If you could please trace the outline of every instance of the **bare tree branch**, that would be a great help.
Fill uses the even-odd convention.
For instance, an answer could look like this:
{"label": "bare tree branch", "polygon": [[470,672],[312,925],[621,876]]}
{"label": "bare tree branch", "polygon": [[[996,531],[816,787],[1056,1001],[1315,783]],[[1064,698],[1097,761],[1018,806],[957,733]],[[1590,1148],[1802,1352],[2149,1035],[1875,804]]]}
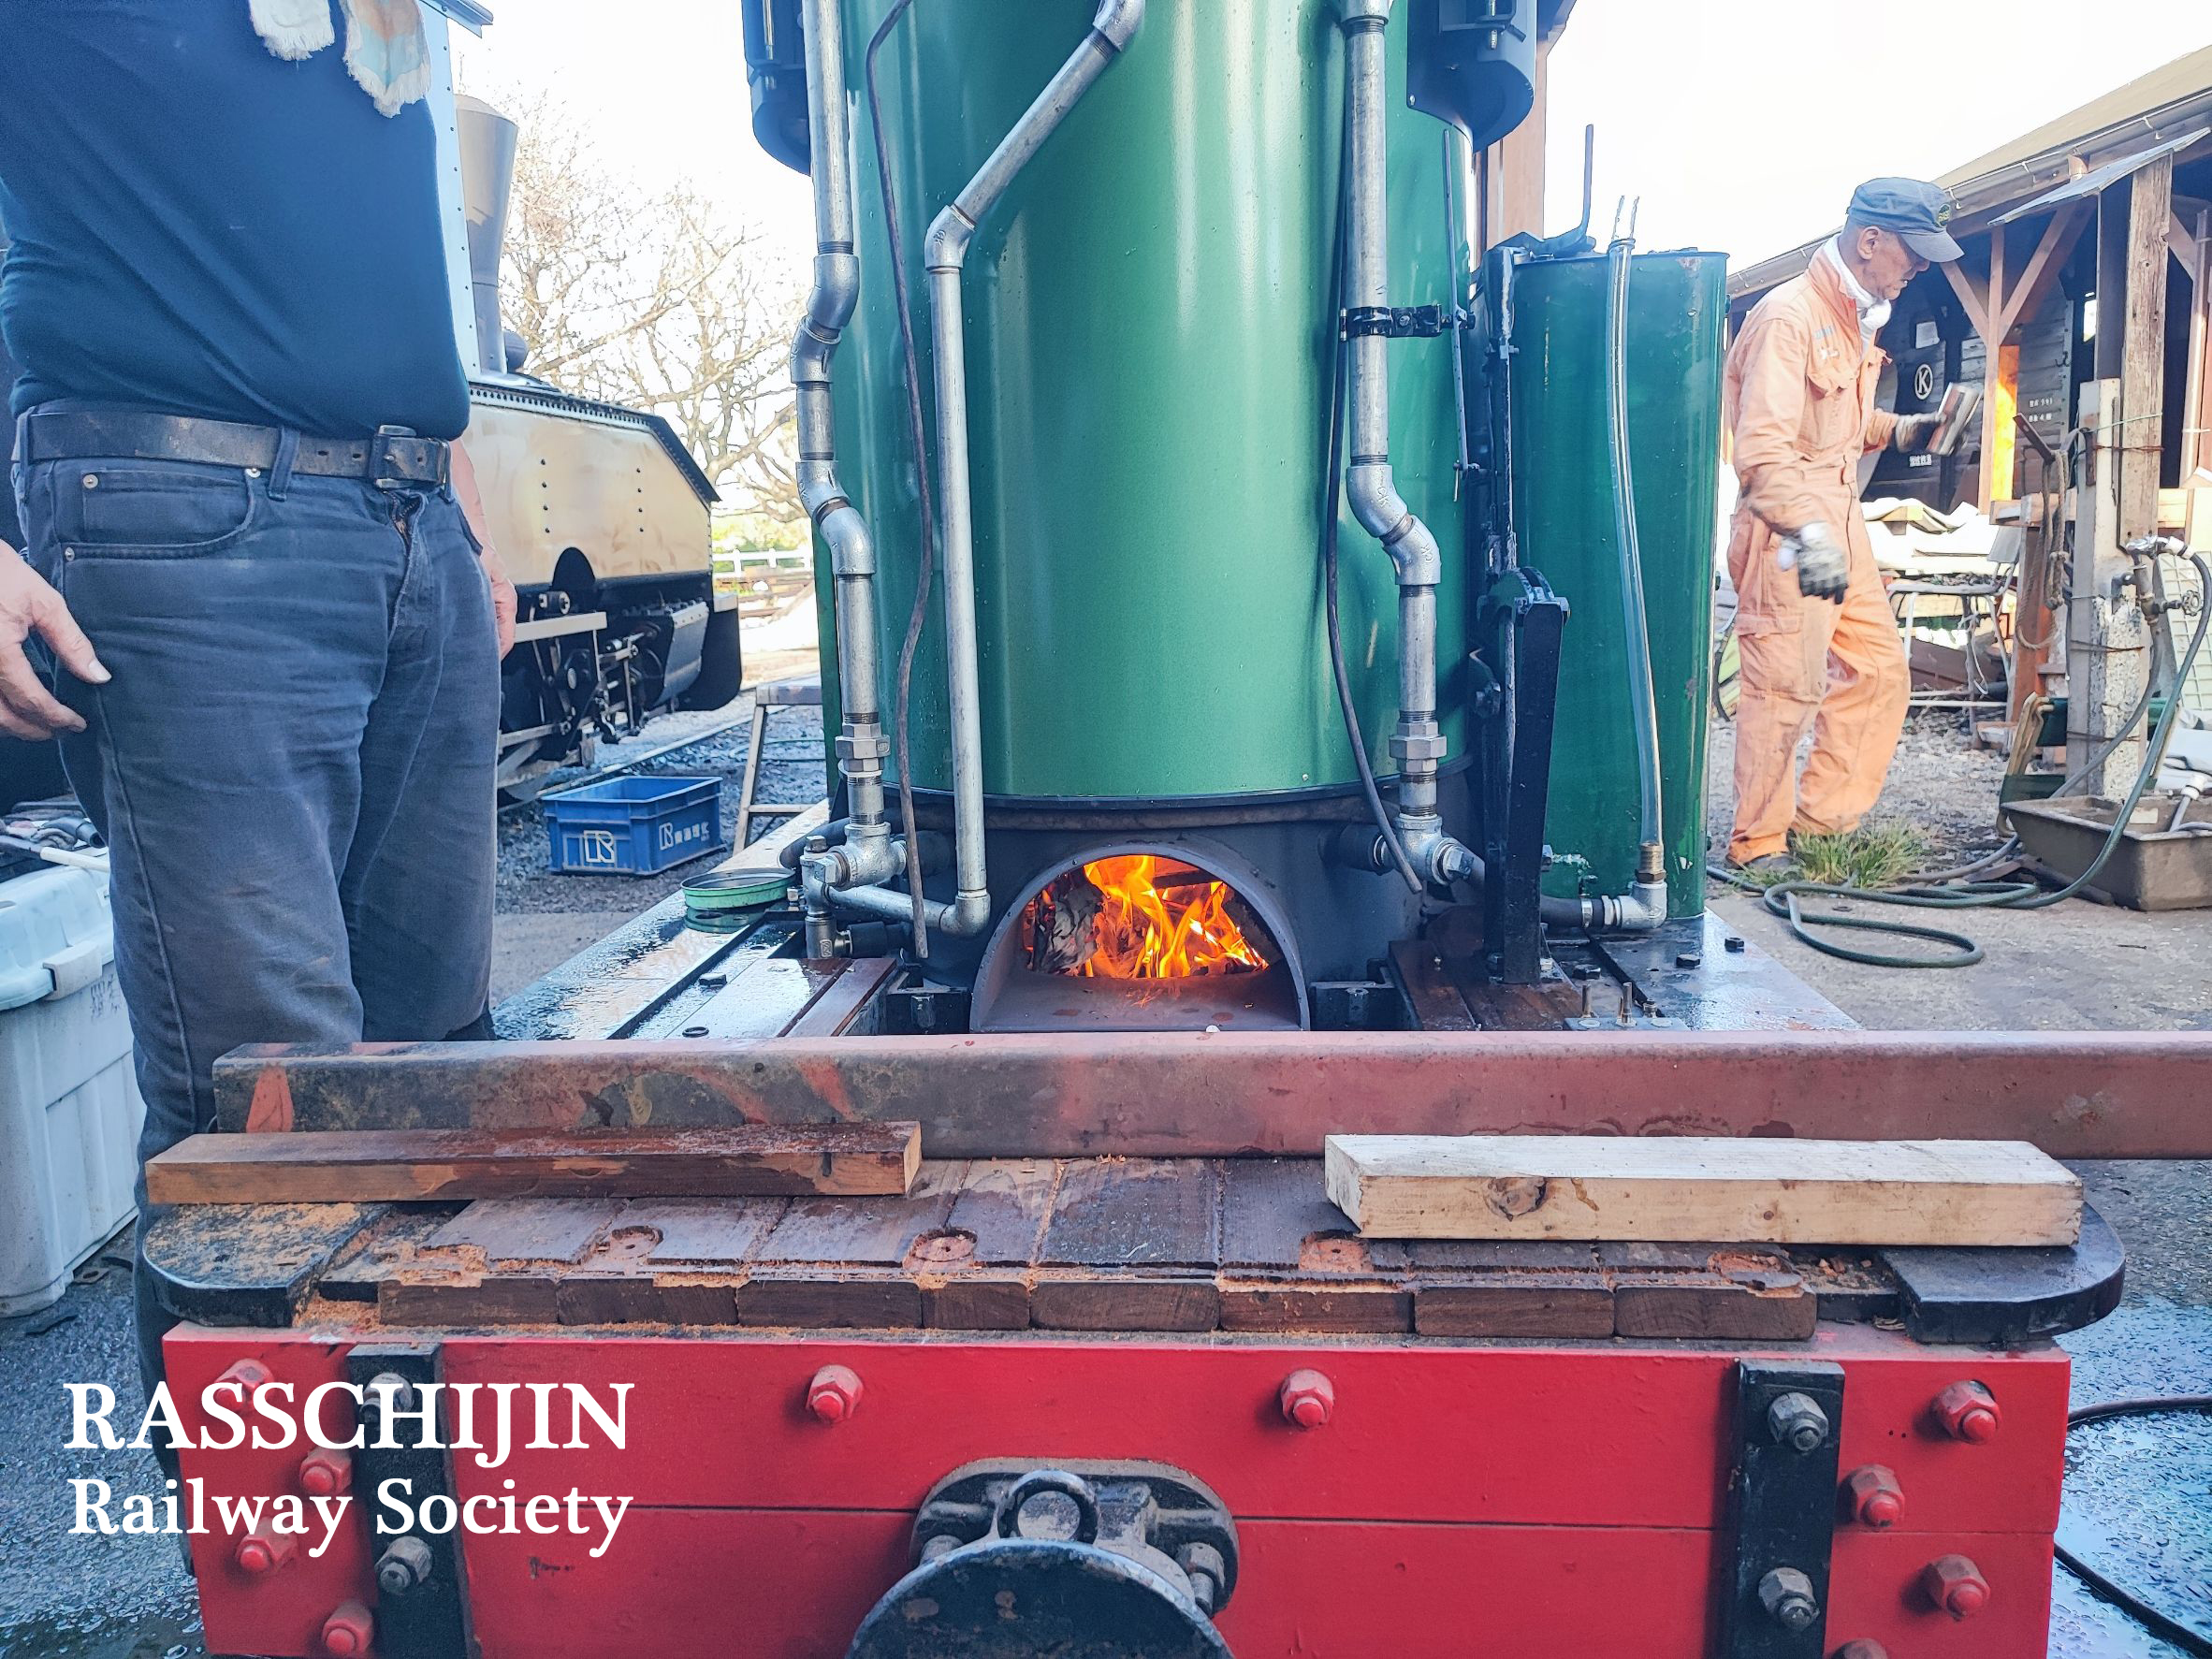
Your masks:
{"label": "bare tree branch", "polygon": [[577,396],[662,414],[734,507],[779,521],[802,517],[792,463],[793,432],[787,352],[802,298],[798,276],[755,232],[731,226],[688,185],[645,196],[604,165],[575,112],[542,95],[505,101],[520,130],[501,284],[503,319],[528,345],[527,371]]}

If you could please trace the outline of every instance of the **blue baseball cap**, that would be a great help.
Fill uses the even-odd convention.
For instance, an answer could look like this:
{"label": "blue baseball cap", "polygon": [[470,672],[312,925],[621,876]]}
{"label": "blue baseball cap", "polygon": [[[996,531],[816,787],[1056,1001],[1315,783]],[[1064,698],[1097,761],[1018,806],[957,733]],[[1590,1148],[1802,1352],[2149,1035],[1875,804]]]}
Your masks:
{"label": "blue baseball cap", "polygon": [[1955,210],[1945,191],[1933,183],[1903,178],[1881,178],[1860,184],[1852,196],[1847,222],[1855,226],[1872,226],[1894,232],[1918,256],[1932,263],[1948,263],[1961,258],[1964,251],[1945,228]]}

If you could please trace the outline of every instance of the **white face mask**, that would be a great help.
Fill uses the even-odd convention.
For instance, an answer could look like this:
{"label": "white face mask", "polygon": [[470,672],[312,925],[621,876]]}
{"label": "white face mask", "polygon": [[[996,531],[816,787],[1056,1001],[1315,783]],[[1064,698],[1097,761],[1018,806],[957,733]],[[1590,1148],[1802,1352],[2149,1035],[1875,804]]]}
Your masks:
{"label": "white face mask", "polygon": [[1862,310],[1860,318],[1863,339],[1870,344],[1889,320],[1893,311],[1892,301],[1880,300],[1870,309]]}

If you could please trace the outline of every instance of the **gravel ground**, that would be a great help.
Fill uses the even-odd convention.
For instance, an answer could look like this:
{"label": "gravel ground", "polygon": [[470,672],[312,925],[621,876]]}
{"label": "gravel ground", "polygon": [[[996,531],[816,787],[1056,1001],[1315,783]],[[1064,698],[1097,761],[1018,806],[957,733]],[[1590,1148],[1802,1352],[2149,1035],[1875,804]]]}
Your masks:
{"label": "gravel ground", "polygon": [[[549,846],[542,807],[533,805],[506,811],[500,823],[496,909],[502,914],[532,912],[600,912],[627,919],[651,907],[688,878],[711,867],[719,854],[707,855],[652,876],[591,876],[552,873],[548,868]],[[651,723],[634,745],[649,749],[681,735],[686,721],[706,729],[739,715],[745,719],[732,729],[638,767],[640,776],[717,777],[723,780],[722,808],[725,830],[732,824],[742,784],[750,707],[749,695],[718,712],[670,718]],[[810,803],[821,798],[823,783],[821,710],[796,707],[770,715],[757,801]],[[601,767],[620,763],[622,746],[603,746],[596,764]],[[553,790],[584,776],[556,775]],[[771,827],[774,820],[755,820],[758,828]]]}
{"label": "gravel ground", "polygon": [[[1996,824],[1996,804],[2005,759],[2001,752],[1977,748],[1972,740],[1967,716],[1957,710],[1930,710],[1912,715],[1870,822],[1913,824],[1928,841],[1937,863],[1947,866],[1996,845],[2003,838]],[[1709,844],[1715,861],[1724,856],[1733,812],[1734,723],[1716,720],[1711,729],[1709,766],[1708,814]],[[1812,745],[1809,737],[1800,749],[1799,764]]]}

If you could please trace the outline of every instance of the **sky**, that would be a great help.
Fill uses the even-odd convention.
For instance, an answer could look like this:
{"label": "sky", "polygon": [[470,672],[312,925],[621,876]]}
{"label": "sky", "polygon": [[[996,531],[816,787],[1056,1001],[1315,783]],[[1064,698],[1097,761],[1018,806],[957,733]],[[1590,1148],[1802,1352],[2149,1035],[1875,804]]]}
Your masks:
{"label": "sky", "polygon": [[[1638,237],[1645,246],[1703,245],[1754,261],[1835,226],[1854,183],[1883,173],[1936,176],[2171,59],[2212,43],[2212,0],[1580,0],[1553,57],[1550,120],[1551,229],[1570,226],[1579,211],[1581,127],[1597,124],[1596,222],[1603,235],[1620,195],[1641,196]],[[750,138],[737,0],[490,0],[497,19],[481,42],[456,32],[461,86],[491,98],[510,88],[550,90],[589,125],[604,161],[649,187],[688,179],[737,220],[758,224],[801,257],[811,243],[806,182],[764,155]]]}

